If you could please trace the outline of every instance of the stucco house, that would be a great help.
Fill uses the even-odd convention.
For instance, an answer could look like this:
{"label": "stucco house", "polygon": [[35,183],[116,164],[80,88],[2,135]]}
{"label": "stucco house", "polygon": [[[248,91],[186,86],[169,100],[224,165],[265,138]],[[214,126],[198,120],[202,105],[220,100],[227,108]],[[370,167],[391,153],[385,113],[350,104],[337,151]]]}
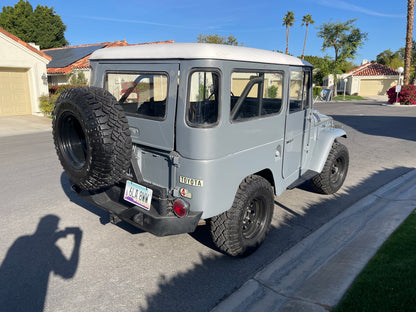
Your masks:
{"label": "stucco house", "polygon": [[73,46],[41,50],[46,54],[52,57],[52,61],[47,65],[48,84],[54,85],[69,84],[72,75],[77,75],[82,72],[89,83],[90,75],[89,56],[95,51],[99,49],[113,47],[148,44],[169,43],[173,43],[173,40],[167,41],[154,42],[134,44],[128,44],[125,39],[121,41],[117,41]]}
{"label": "stucco house", "polygon": [[[386,95],[386,91],[393,86],[398,84],[399,74],[397,70],[381,64],[375,63],[371,63],[367,61],[363,61],[362,65],[351,70],[341,75],[337,75],[337,88],[339,92],[343,92],[344,88],[344,79],[348,79],[345,85],[346,90],[346,94],[355,94],[366,97],[367,96],[375,96]],[[332,75],[325,77],[324,84],[330,88],[334,84]]]}
{"label": "stucco house", "polygon": [[51,59],[51,57],[40,51],[36,45],[27,43],[0,27],[0,116],[27,115],[31,114],[38,115],[42,115],[39,108],[39,98],[41,95],[48,94],[46,67]]}

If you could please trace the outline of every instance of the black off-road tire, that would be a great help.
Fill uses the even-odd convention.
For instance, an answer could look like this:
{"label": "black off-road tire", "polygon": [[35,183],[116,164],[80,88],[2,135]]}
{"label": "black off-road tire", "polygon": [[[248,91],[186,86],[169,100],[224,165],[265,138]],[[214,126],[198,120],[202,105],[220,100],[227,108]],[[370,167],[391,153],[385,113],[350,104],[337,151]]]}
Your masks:
{"label": "black off-road tire", "polygon": [[90,190],[95,190],[109,186],[123,179],[130,165],[132,150],[132,144],[128,122],[124,111],[115,98],[107,91],[101,88],[91,87],[79,87],[65,90],[57,100],[53,115],[52,125],[55,148],[62,166],[72,182],[76,184],[83,189]]}
{"label": "black off-road tire", "polygon": [[231,256],[247,256],[254,252],[261,244],[264,240],[269,230],[274,208],[274,197],[273,188],[267,180],[260,176],[253,175],[246,178],[240,185],[231,208],[227,211],[211,219],[210,224],[212,237],[215,244],[221,251]]}
{"label": "black off-road tire", "polygon": [[334,142],[323,169],[321,173],[316,176],[311,180],[313,189],[317,192],[323,194],[327,194],[327,195],[335,193],[341,188],[344,182],[347,175],[349,163],[349,154],[347,148],[342,144],[338,142]]}

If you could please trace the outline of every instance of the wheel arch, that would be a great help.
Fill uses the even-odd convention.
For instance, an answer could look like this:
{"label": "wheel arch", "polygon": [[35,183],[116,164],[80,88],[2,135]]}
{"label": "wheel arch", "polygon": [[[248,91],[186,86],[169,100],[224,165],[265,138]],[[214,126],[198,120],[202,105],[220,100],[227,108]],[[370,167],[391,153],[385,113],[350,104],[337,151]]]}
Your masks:
{"label": "wheel arch", "polygon": [[268,168],[267,168],[253,174],[253,175],[257,175],[262,177],[268,181],[271,185],[273,188],[274,193],[276,194],[276,191],[274,177],[272,171]]}
{"label": "wheel arch", "polygon": [[320,132],[315,145],[312,151],[313,154],[309,161],[309,163],[307,167],[308,169],[318,173],[322,172],[324,166],[332,147],[334,142],[339,138],[347,138],[347,135],[345,131],[341,129],[324,129],[320,131]]}

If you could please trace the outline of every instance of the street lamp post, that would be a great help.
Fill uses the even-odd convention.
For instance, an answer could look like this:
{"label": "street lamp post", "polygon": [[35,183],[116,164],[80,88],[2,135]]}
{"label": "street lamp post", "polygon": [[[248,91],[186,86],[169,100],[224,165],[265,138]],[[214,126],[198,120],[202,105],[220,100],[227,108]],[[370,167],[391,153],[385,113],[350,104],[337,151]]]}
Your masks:
{"label": "street lamp post", "polygon": [[398,103],[398,94],[400,93],[402,84],[401,79],[401,74],[403,73],[404,69],[403,67],[399,67],[397,70],[399,74],[398,83],[396,86],[396,103],[393,104],[400,105],[400,103]]}
{"label": "street lamp post", "polygon": [[345,101],[346,88],[346,84],[348,80],[346,77],[344,80],[344,87],[343,100]]}

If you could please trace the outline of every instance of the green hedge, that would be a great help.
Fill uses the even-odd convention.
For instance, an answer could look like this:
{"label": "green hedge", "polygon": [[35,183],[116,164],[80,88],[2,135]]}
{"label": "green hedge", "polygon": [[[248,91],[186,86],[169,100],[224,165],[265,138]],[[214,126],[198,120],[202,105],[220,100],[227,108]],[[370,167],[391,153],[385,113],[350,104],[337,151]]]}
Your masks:
{"label": "green hedge", "polygon": [[53,112],[55,105],[56,102],[60,94],[64,91],[71,88],[79,86],[80,85],[71,85],[66,84],[62,85],[49,85],[49,95],[44,95],[40,97],[39,98],[40,104],[39,106],[42,113],[46,116],[51,116]]}

